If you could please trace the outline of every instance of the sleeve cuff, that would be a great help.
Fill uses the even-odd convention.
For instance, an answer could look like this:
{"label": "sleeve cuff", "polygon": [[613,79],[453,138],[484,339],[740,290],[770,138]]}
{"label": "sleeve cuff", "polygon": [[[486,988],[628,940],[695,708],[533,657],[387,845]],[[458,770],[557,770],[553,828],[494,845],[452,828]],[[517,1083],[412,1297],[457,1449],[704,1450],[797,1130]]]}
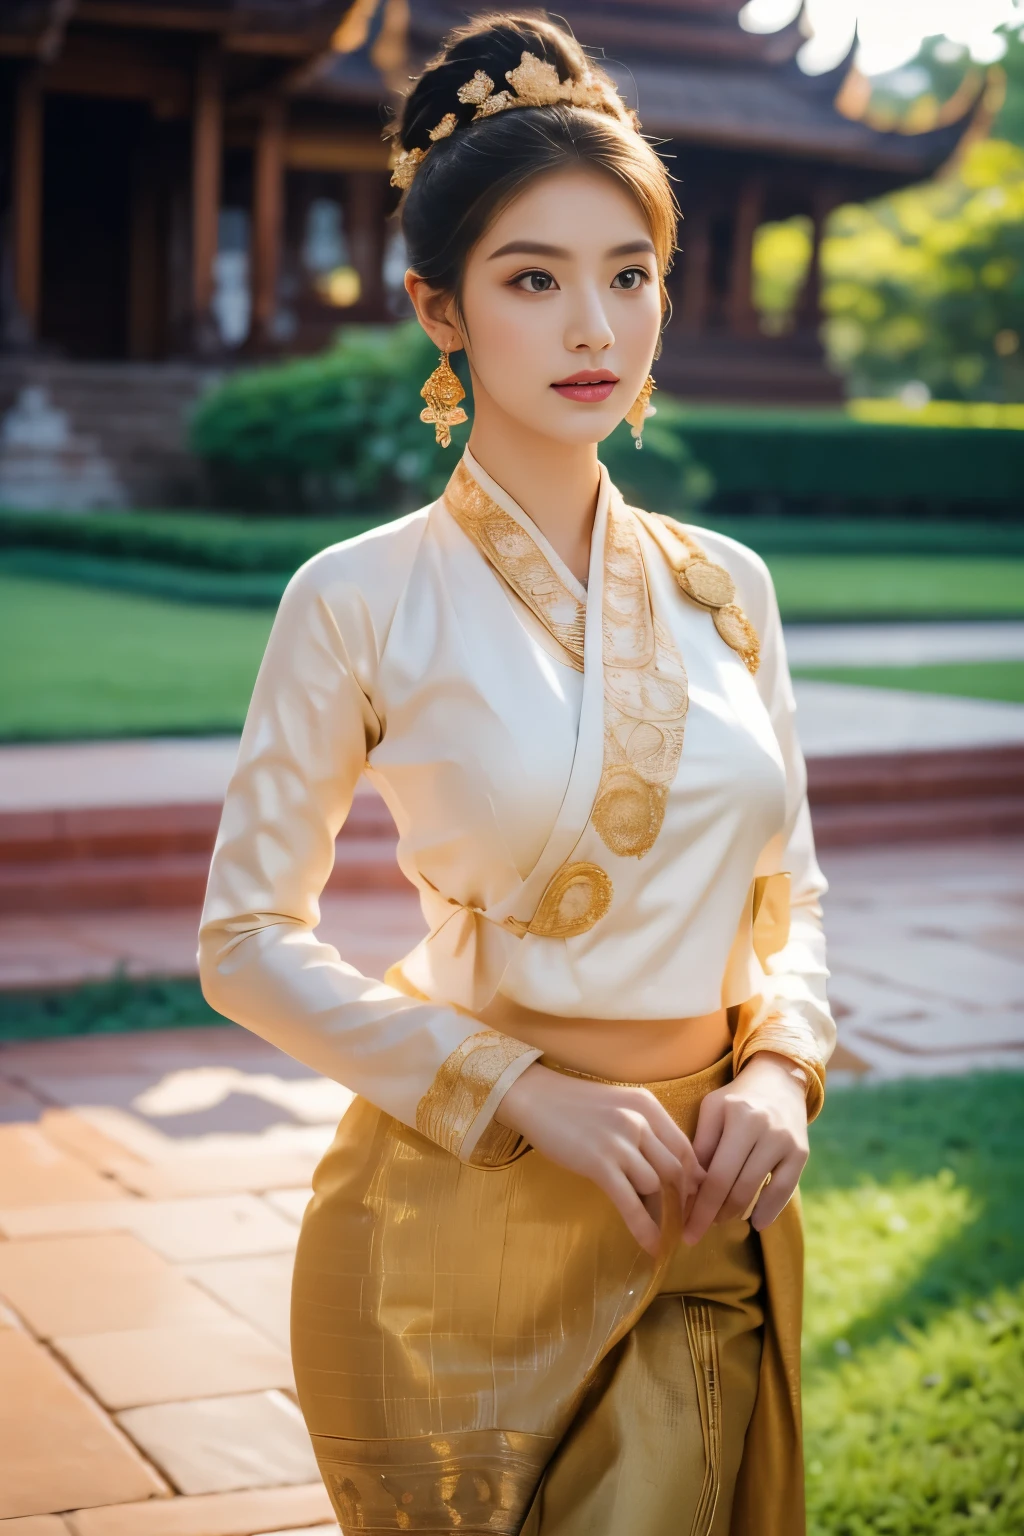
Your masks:
{"label": "sleeve cuff", "polygon": [[757,1052],[768,1051],[786,1057],[804,1069],[807,1076],[806,1096],[808,1125],[820,1114],[824,1102],[826,1069],[813,1035],[807,1026],[772,1008],[768,1013],[752,1013],[740,1018],[733,1043],[733,1071],[736,1076],[748,1060]]}
{"label": "sleeve cuff", "polygon": [[505,1093],[528,1066],[540,1057],[541,1051],[490,1028],[472,1033],[445,1059],[416,1108],[416,1127],[419,1132],[470,1166],[497,1168],[507,1166],[528,1149],[520,1134],[495,1123],[493,1117]]}

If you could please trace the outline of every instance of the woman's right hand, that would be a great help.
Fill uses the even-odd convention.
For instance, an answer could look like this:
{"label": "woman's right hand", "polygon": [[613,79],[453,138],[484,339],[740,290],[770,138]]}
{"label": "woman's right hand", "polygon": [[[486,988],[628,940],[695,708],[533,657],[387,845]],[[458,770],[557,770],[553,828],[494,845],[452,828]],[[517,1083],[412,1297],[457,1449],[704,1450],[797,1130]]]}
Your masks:
{"label": "woman's right hand", "polygon": [[705,1175],[688,1139],[654,1096],[645,1088],[607,1084],[557,1072],[534,1062],[505,1093],[495,1116],[499,1123],[521,1134],[534,1148],[557,1165],[590,1179],[610,1197],[638,1244],[653,1257],[659,1252],[660,1228],[644,1203],[666,1190],[676,1193],[683,1221]]}

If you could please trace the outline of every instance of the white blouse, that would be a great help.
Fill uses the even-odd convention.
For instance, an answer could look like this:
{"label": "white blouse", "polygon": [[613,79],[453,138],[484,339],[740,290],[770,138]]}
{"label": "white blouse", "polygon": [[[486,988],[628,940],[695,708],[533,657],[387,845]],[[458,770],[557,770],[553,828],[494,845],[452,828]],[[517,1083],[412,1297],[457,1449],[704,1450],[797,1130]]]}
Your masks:
{"label": "white blouse", "polygon": [[[479,1023],[494,998],[563,1018],[677,1019],[741,1007],[743,1050],[778,1049],[811,1067],[819,1085],[836,1036],[826,997],[820,898],[826,889],[815,855],[779,614],[769,573],[758,555],[729,538],[627,509],[603,469],[585,590],[529,518],[466,451],[444,496],[426,508],[323,551],[289,582],[259,672],[214,852],[200,936],[200,975],[215,1008],[473,1162],[495,1165],[514,1152],[492,1117],[503,1093],[540,1052]],[[380,980],[364,977],[316,936],[319,896],[333,866],[334,844],[362,772],[379,791],[398,825],[398,864],[419,892],[430,935]],[[761,653],[755,674],[745,635]]]}

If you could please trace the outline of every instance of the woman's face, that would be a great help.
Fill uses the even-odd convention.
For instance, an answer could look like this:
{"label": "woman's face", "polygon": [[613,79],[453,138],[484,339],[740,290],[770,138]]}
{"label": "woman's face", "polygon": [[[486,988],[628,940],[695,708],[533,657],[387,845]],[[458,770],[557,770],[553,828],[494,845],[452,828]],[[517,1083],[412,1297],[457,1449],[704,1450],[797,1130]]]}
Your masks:
{"label": "woman's face", "polygon": [[573,168],[539,176],[496,218],[469,256],[464,276],[461,331],[472,371],[475,412],[492,407],[535,432],[569,444],[600,442],[620,423],[638,395],[650,369],[662,319],[657,266],[652,238],[641,210],[628,191],[602,172]]}

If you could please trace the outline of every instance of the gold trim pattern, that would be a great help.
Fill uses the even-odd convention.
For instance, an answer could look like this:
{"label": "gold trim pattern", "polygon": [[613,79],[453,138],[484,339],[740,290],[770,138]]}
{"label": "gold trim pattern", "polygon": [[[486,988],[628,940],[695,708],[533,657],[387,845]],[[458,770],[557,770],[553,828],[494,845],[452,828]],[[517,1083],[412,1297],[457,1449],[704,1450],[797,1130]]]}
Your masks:
{"label": "gold trim pattern", "polygon": [[605,547],[605,592],[603,616],[603,649],[605,704],[604,766],[591,820],[607,848],[621,857],[641,857],[652,848],[663,823],[668,792],[679,768],[689,699],[686,669],[670,632],[654,615],[634,514],[614,496],[609,507]]}
{"label": "gold trim pattern", "polygon": [[440,1066],[430,1086],[417,1105],[415,1129],[458,1158],[466,1137],[492,1090],[509,1066],[532,1049],[521,1042],[492,1029],[484,1029],[467,1036]]}
{"label": "gold trim pattern", "polygon": [[524,930],[538,936],[561,938],[575,937],[590,930],[605,916],[611,905],[613,891],[612,880],[601,867],[589,861],[581,861],[559,867],[545,889],[533,918]]}
{"label": "gold trim pattern", "polygon": [[763,968],[773,955],[783,950],[789,941],[791,908],[791,876],[788,871],[755,878],[752,886],[751,911],[752,945],[756,955]]}
{"label": "gold trim pattern", "polygon": [[[609,509],[605,546],[605,590],[602,617],[602,644],[605,698],[604,765],[592,815],[593,825],[609,850],[622,857],[641,857],[652,848],[661,828],[669,788],[677,772],[683,744],[688,692],[685,668],[669,629],[654,615],[634,513],[614,494]],[[460,461],[445,491],[445,502],[458,525],[567,652],[577,670],[583,671],[586,607],[566,585],[529,532],[489,496]]]}
{"label": "gold trim pattern", "polygon": [[806,1091],[807,1123],[813,1123],[824,1104],[826,1067],[808,1025],[795,1023],[776,1008],[760,1018],[760,1009],[744,1003],[738,1010],[738,1021],[733,1040],[733,1057],[734,1075],[738,1074],[749,1059],[758,1052],[767,1051],[783,1056],[804,1069],[807,1079]]}
{"label": "gold trim pattern", "polygon": [[[739,655],[751,673],[756,675],[760,662],[760,643],[757,635],[742,609],[735,601],[735,585],[731,574],[723,567],[709,560],[701,546],[683,527],[667,514],[651,514],[633,509],[652,533],[673,568],[677,584],[684,595],[711,611],[716,628],[724,642]],[[667,532],[673,537],[668,544],[663,536]]]}
{"label": "gold trim pattern", "polygon": [[697,1387],[697,1393],[705,1451],[705,1470],[699,1497],[689,1536],[710,1536],[720,1494],[722,1474],[722,1404],[720,1366],[717,1335],[710,1303],[696,1298],[683,1297],[682,1302]]}
{"label": "gold trim pattern", "polygon": [[484,491],[461,460],[454,471],[444,493],[445,503],[462,530],[564,648],[578,671],[583,672],[586,605],[566,586],[528,532]]}
{"label": "gold trim pattern", "polygon": [[441,1435],[406,1439],[356,1441],[320,1435],[311,1436],[318,1465],[342,1529],[347,1532],[459,1531],[492,1532],[496,1536],[516,1536],[554,1444],[551,1437],[534,1433],[496,1430],[470,1430]]}

